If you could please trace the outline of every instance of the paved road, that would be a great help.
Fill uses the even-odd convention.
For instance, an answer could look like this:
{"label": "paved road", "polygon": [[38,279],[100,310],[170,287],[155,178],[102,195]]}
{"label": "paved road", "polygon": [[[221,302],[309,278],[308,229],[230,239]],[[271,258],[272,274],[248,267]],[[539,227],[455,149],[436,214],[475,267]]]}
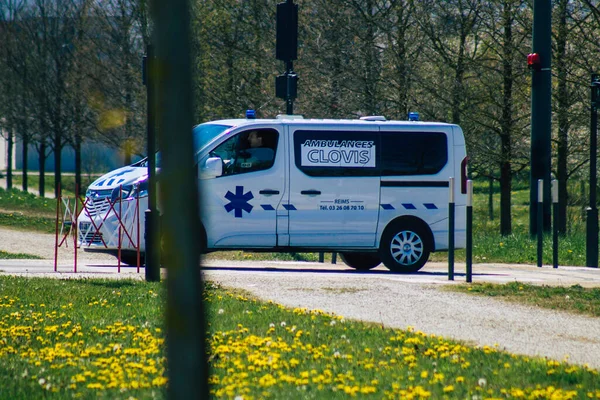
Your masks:
{"label": "paved road", "polygon": [[[454,281],[448,281],[447,263],[430,262],[417,274],[406,275],[390,273],[383,265],[365,273],[358,272],[342,264],[307,262],[244,261],[211,260],[203,262],[209,276],[229,273],[286,274],[295,273],[305,277],[327,275],[343,277],[348,276],[360,276],[366,279],[389,279],[399,282],[426,284],[452,284],[465,283],[466,277],[464,263],[456,263]],[[490,264],[475,264],[473,271],[473,282],[507,283],[516,281],[540,285],[568,286],[577,284],[586,287],[600,287],[600,269],[591,268],[562,266],[557,269],[546,266],[540,268],[528,265]],[[78,252],[78,261],[77,274],[74,274],[74,254],[72,250],[60,248],[58,267],[59,275],[82,277],[93,275],[117,274],[117,277],[133,278],[137,273],[137,268],[123,265],[120,274],[116,271],[118,264],[115,257]],[[44,260],[0,260],[0,273],[18,274],[36,276],[54,274],[54,259]],[[140,275],[143,280],[143,267]]]}
{"label": "paved road", "polygon": [[[439,290],[442,285],[464,283],[464,265],[457,264],[455,281],[449,282],[445,263],[428,263],[420,273],[411,275],[392,274],[381,266],[367,273],[360,273],[341,265],[295,262],[263,262],[207,261],[205,265],[204,277],[227,286],[245,289],[258,297],[291,307],[304,307],[332,312],[347,318],[375,322],[386,327],[403,328],[410,326],[422,331],[461,340],[474,345],[496,345],[513,353],[547,357],[561,361],[568,355],[570,362],[589,365],[600,370],[600,319],[512,304],[495,299]],[[137,271],[137,267],[122,267],[119,274],[114,259],[86,259],[85,253],[79,257],[77,273],[73,273],[73,259],[61,259],[55,273],[53,260],[0,260],[0,273],[40,277],[70,278],[93,277],[144,279],[144,270]],[[502,283],[516,281],[536,284],[600,286],[600,270],[577,267],[562,267],[556,270],[549,267],[494,265],[475,265],[474,281]]]}

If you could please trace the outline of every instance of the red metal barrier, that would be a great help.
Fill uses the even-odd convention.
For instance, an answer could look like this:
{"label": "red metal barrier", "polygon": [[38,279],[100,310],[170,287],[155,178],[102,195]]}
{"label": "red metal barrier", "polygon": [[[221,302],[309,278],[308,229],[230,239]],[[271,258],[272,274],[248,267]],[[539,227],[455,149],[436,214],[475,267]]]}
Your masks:
{"label": "red metal barrier", "polygon": [[[71,205],[70,199],[62,197],[62,193],[59,188],[59,194],[57,198],[55,232],[55,246],[54,271],[58,272],[58,248],[63,246],[68,247],[68,237],[72,233],[74,246],[74,267],[73,272],[77,272],[78,250],[79,245],[84,246],[83,239],[91,235],[91,239],[86,241],[89,248],[97,238],[105,248],[109,248],[110,240],[106,239],[102,231],[109,229],[106,224],[107,218],[111,216],[116,216],[116,227],[109,239],[114,238],[116,232],[118,262],[117,271],[121,271],[122,252],[124,237],[128,240],[129,245],[137,251],[137,272],[140,273],[140,257],[141,249],[139,202],[139,195],[135,199],[135,206],[127,210],[126,215],[123,215],[122,187],[119,188],[120,194],[119,198],[112,202],[107,198],[109,208],[100,220],[90,210],[91,204],[89,198],[83,199],[79,198],[79,189],[76,185],[75,204]],[[79,219],[84,212],[90,225],[86,232],[81,232],[83,236],[81,244],[79,244]],[[126,219],[130,218],[131,229],[127,229]],[[116,206],[117,200],[119,202],[118,213]],[[59,230],[59,219],[61,223]],[[132,236],[136,237],[135,242]]]}

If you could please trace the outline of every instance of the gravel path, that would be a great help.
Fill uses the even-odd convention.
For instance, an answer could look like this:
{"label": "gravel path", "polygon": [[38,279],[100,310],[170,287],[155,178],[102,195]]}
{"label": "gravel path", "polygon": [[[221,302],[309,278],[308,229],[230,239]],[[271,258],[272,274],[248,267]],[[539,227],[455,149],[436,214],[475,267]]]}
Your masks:
{"label": "gravel path", "polygon": [[[513,353],[547,357],[561,361],[568,355],[570,362],[589,365],[600,370],[600,319],[518,305],[493,299],[439,290],[439,285],[448,283],[436,269],[424,274],[403,276],[385,273],[360,274],[347,272],[342,266],[312,263],[290,263],[232,262],[215,260],[207,263],[206,278],[230,287],[242,288],[261,298],[291,307],[304,307],[332,312],[350,319],[370,321],[384,326],[405,329],[408,325],[422,331],[460,340],[476,345],[496,345]],[[32,233],[0,228],[0,250],[16,253],[34,254],[49,260],[54,260],[54,235]],[[79,264],[92,263],[116,264],[113,256],[79,252]],[[498,266],[498,273],[476,276],[477,281],[504,276],[510,278],[510,269]],[[72,240],[67,248],[59,248],[59,261],[71,260],[73,256]],[[567,275],[570,271],[565,268],[560,272]],[[596,276],[596,271],[586,270]],[[557,271],[549,269],[548,274]],[[124,274],[118,277],[132,277]]]}
{"label": "gravel path", "polygon": [[[55,235],[16,230],[0,227],[0,251],[4,251],[15,254],[22,253],[33,255],[47,259],[54,259],[55,253],[55,246],[56,240]],[[67,241],[59,248],[58,256],[59,260],[72,259],[74,254],[73,247],[73,237],[69,236]],[[85,253],[79,250],[78,255],[83,260],[113,261],[115,258],[111,256],[91,253]],[[59,236],[59,242],[63,239]]]}

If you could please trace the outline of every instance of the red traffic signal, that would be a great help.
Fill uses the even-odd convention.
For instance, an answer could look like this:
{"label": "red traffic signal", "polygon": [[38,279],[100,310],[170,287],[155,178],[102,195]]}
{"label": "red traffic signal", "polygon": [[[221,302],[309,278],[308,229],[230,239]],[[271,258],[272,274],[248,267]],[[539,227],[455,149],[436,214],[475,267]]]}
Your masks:
{"label": "red traffic signal", "polygon": [[536,70],[541,68],[541,62],[540,57],[538,53],[532,53],[527,55],[527,64],[530,69],[536,69]]}

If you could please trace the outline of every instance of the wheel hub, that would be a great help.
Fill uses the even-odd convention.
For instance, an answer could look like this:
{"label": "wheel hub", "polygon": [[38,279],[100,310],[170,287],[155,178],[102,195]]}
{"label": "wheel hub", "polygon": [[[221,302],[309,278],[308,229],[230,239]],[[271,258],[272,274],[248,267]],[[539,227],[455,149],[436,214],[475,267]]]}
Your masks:
{"label": "wheel hub", "polygon": [[395,235],[390,245],[391,254],[397,263],[408,266],[418,262],[423,254],[423,249],[424,247],[423,242],[419,235],[412,231],[401,231]]}

